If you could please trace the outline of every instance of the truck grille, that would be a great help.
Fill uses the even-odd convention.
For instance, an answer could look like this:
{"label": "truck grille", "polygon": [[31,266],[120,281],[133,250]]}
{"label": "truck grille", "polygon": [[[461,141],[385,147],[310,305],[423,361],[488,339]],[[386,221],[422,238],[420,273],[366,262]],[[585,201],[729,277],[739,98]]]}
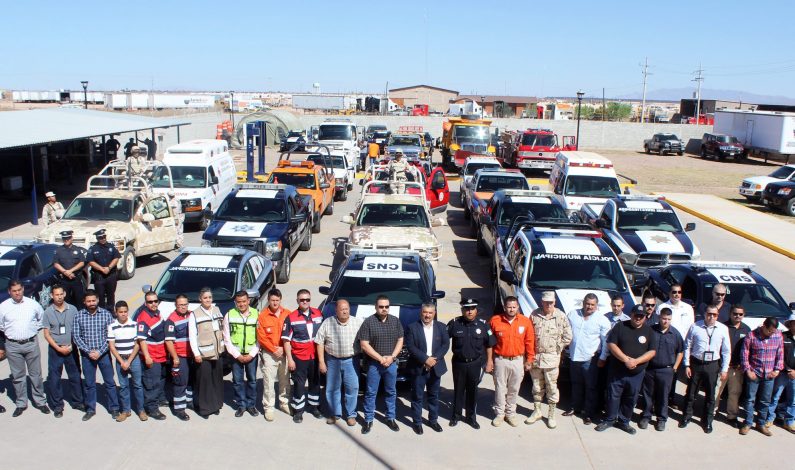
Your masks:
{"label": "truck grille", "polygon": [[221,238],[213,241],[213,247],[239,247],[256,251],[257,240],[245,239],[239,239]]}
{"label": "truck grille", "polygon": [[488,147],[484,144],[476,144],[466,143],[461,145],[461,150],[473,153],[486,153]]}
{"label": "truck grille", "polygon": [[752,185],[748,182],[742,182],[742,186],[740,187],[744,188],[748,188]]}
{"label": "truck grille", "polygon": [[670,264],[683,263],[691,260],[691,256],[683,253],[672,254],[658,253],[640,253],[636,265],[639,267],[655,267]]}

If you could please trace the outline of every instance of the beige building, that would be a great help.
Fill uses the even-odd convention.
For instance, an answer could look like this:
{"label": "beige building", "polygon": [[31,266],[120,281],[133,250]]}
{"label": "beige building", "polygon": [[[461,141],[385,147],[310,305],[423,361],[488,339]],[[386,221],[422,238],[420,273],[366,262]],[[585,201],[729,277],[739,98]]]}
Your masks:
{"label": "beige building", "polygon": [[389,91],[389,98],[399,106],[411,108],[417,104],[424,104],[429,106],[429,110],[445,113],[448,111],[450,102],[458,97],[458,91],[425,85],[417,85],[415,86],[391,89]]}

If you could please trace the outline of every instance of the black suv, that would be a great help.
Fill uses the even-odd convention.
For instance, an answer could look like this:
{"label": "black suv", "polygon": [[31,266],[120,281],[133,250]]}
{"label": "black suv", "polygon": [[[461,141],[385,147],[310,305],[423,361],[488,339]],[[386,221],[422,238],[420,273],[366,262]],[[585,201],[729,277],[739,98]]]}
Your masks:
{"label": "black suv", "polygon": [[736,137],[721,134],[705,133],[702,137],[702,141],[700,151],[701,158],[706,158],[710,155],[717,157],[719,161],[729,157],[736,159],[744,159],[747,155],[743,145],[738,141]]}
{"label": "black suv", "polygon": [[762,199],[765,205],[778,209],[791,216],[795,216],[795,176],[786,181],[769,183],[766,187],[762,195]]}

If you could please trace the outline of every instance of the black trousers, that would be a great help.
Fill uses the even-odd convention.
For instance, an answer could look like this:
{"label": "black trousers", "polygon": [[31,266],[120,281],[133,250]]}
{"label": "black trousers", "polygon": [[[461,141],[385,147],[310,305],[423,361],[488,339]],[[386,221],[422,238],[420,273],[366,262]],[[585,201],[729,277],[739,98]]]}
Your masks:
{"label": "black trousers", "polygon": [[664,368],[646,368],[645,375],[641,392],[642,406],[642,419],[651,420],[653,414],[656,416],[658,421],[666,422],[668,415],[669,393],[671,385],[675,378],[675,374],[672,367]]}
{"label": "black trousers", "polygon": [[296,366],[295,370],[291,374],[292,384],[293,382],[291,406],[296,414],[303,413],[307,408],[311,411],[315,409],[319,409],[319,397],[320,393],[318,370],[315,359],[303,360],[292,356]]}
{"label": "black trousers", "polygon": [[704,424],[710,424],[714,416],[715,390],[720,370],[720,360],[705,362],[692,357],[690,359],[691,376],[687,390],[684,417],[686,419],[692,418],[694,409],[694,402],[700,388],[703,386],[705,394],[705,409],[703,414]]}
{"label": "black trousers", "polygon": [[223,406],[223,398],[224,394],[223,385],[223,366],[221,358],[214,360],[204,359],[200,364],[196,364],[194,371],[192,371],[194,394],[194,408],[199,415],[206,416],[214,413],[220,410]]}
{"label": "black trousers", "polygon": [[69,279],[59,276],[59,282],[64,289],[66,294],[65,301],[73,305],[77,308],[83,308],[84,288],[80,271],[74,279]]}
{"label": "black trousers", "polygon": [[452,370],[454,385],[453,416],[462,416],[462,408],[465,408],[467,417],[475,418],[476,414],[476,403],[478,386],[482,378],[483,370],[482,362],[479,360],[467,363],[460,361],[452,360]]}
{"label": "black trousers", "polygon": [[114,270],[106,276],[104,276],[97,274],[94,275],[94,287],[97,293],[98,301],[98,305],[106,309],[115,316],[115,294],[117,286],[117,270]]}

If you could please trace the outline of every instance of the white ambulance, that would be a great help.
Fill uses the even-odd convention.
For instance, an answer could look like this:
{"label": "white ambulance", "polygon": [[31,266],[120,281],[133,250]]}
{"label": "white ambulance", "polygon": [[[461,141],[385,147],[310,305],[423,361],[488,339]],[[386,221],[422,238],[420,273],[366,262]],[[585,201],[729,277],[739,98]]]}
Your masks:
{"label": "white ambulance", "polygon": [[578,211],[584,203],[598,204],[599,210],[606,200],[617,196],[622,192],[617,175],[610,160],[596,153],[580,151],[562,151],[557,154],[556,160],[550,174],[549,182],[557,198],[569,214]]}

